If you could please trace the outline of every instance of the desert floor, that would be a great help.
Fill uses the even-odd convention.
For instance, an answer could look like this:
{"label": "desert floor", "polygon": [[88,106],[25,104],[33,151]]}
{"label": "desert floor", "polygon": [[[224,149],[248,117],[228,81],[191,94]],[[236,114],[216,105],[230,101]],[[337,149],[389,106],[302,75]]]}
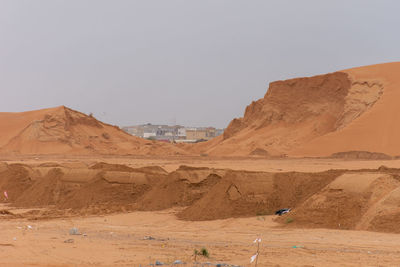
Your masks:
{"label": "desert floor", "polygon": [[[196,222],[182,221],[175,218],[176,209],[154,212],[139,212],[89,217],[71,217],[46,220],[0,219],[0,266],[147,266],[156,262],[171,263],[177,260],[188,263],[186,266],[194,266],[193,249],[207,248],[210,253],[210,258],[197,256],[197,262],[223,263],[244,266],[255,266],[250,264],[250,257],[255,254],[257,248],[253,241],[258,237],[262,238],[261,249],[258,266],[400,266],[400,235],[374,232],[315,229],[296,229],[289,226],[281,226],[272,221],[274,216],[267,216]],[[157,165],[171,171],[182,165],[266,171],[320,171],[330,169],[353,169],[376,168],[382,165],[390,167],[400,167],[400,160],[382,161],[359,161],[323,159],[292,159],[278,160],[256,159],[162,158],[134,158],[130,157],[110,158],[65,158],[60,156],[51,158],[29,157],[23,159],[11,158],[1,158],[6,162],[22,162],[26,163],[82,161],[88,163],[99,161],[124,164],[135,167]],[[81,235],[70,235],[69,230],[75,226]],[[15,213],[25,211],[8,207],[6,208]]]}
{"label": "desert floor", "polygon": [[[225,263],[251,267],[249,260],[256,250],[254,239],[258,237],[262,238],[259,266],[398,266],[400,262],[400,235],[359,231],[344,231],[320,229],[287,229],[279,227],[270,220],[272,216],[234,219],[200,222],[188,222],[175,219],[172,210],[159,212],[138,212],[97,217],[56,219],[47,221],[1,220],[0,262],[2,266],[140,266],[147,266],[157,260],[164,263],[171,263],[178,259],[188,264],[185,266],[194,266],[193,250],[205,247],[210,253],[210,258],[198,257],[197,262]],[[69,235],[69,229],[77,227],[81,235]]]}

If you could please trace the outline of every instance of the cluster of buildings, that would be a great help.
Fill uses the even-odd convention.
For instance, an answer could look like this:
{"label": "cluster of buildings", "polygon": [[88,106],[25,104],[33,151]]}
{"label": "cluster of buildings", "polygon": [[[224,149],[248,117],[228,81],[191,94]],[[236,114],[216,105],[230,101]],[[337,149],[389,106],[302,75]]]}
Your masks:
{"label": "cluster of buildings", "polygon": [[222,129],[217,129],[213,127],[186,127],[178,125],[173,126],[165,125],[155,125],[148,123],[148,124],[133,126],[123,127],[122,129],[128,133],[132,135],[147,139],[153,140],[157,140],[169,142],[183,142],[192,143],[210,140],[211,139],[222,134],[224,130]]}

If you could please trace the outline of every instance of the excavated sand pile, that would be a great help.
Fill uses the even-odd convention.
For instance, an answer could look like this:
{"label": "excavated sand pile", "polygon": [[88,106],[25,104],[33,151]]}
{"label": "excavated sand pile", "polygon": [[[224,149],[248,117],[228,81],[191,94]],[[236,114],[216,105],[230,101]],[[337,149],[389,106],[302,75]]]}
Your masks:
{"label": "excavated sand pile", "polygon": [[181,212],[178,216],[183,219],[192,220],[203,220],[222,219],[232,217],[253,216],[258,214],[265,215],[270,215],[282,207],[291,207],[300,203],[323,187],[342,172],[332,171],[315,174],[311,173],[272,173],[258,172],[236,171],[228,171],[217,184],[210,189],[200,200]]}
{"label": "excavated sand pile", "polygon": [[194,168],[183,166],[170,174],[144,196],[139,203],[140,210],[160,210],[177,206],[184,207],[192,204],[204,196],[213,186],[217,184],[226,171],[222,170],[205,168]]}
{"label": "excavated sand pile", "polygon": [[[276,217],[276,221],[290,227],[312,227],[367,230],[389,232],[399,232],[396,219],[400,217],[400,170],[383,167],[376,170],[361,170],[357,171],[333,170],[316,173],[288,172],[274,173],[242,171],[236,171],[225,169],[197,168],[183,166],[168,174],[161,167],[132,168],[128,166],[101,162],[93,165],[89,168],[72,169],[49,163],[33,167],[22,164],[0,164],[0,191],[7,191],[9,199],[1,198],[2,202],[14,206],[26,208],[46,208],[46,211],[34,210],[23,216],[30,218],[47,218],[76,215],[91,215],[140,210],[159,210],[180,207],[177,217],[184,220],[211,220],[237,217],[273,215],[276,210],[283,208],[292,208],[291,212],[280,217]],[[35,172],[35,168],[51,168],[40,176]]]}
{"label": "excavated sand pile", "polygon": [[193,152],[222,156],[244,156],[281,157],[289,156],[302,157],[327,157],[331,155],[349,157],[357,154],[357,158],[375,156],[374,152],[390,158],[400,154],[400,130],[397,117],[399,110],[398,99],[400,99],[400,62],[391,63],[362,67],[306,78],[299,78],[271,83],[265,97],[250,104],[246,109],[243,118],[233,119],[222,136],[208,142],[192,146]]}
{"label": "excavated sand pile", "polygon": [[400,208],[397,196],[400,186],[399,178],[397,174],[393,174],[374,172],[356,172],[354,173],[346,173],[337,178],[320,191],[316,193],[294,209],[292,213],[286,215],[277,220],[284,223],[288,217],[294,222],[290,225],[298,225],[312,227],[327,228],[348,229],[371,230],[397,232],[394,221],[387,223],[399,216]]}
{"label": "excavated sand pile", "polygon": [[99,121],[92,117],[62,106],[57,108],[18,113],[0,113],[0,154],[84,154],[89,155],[102,154],[123,155],[127,154],[144,155],[174,155],[185,154],[184,150],[169,144],[149,141],[129,135],[117,127],[106,124]]}

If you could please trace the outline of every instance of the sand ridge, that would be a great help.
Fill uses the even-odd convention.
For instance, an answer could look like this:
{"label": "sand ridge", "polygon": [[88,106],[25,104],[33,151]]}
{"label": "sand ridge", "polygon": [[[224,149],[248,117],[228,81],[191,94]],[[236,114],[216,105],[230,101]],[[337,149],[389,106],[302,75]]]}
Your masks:
{"label": "sand ridge", "polygon": [[[34,209],[27,214],[19,214],[18,218],[38,219],[90,215],[99,215],[132,211],[152,211],[178,208],[176,215],[181,220],[200,221],[244,217],[271,215],[280,208],[292,208],[292,212],[276,219],[285,227],[307,227],[367,230],[389,232],[398,232],[394,219],[400,216],[400,209],[398,205],[400,182],[400,169],[383,168],[366,170],[331,170],[320,172],[266,172],[182,166],[176,170],[168,173],[160,167],[154,166],[135,168],[124,165],[99,162],[87,167],[73,168],[53,163],[32,165],[24,164],[1,164],[0,181],[0,190],[8,192],[9,198],[1,201],[13,207]],[[292,223],[286,224],[289,217]]]}
{"label": "sand ridge", "polygon": [[135,155],[155,155],[159,154],[182,155],[187,153],[185,151],[173,145],[159,142],[153,142],[129,135],[115,126],[109,125],[99,121],[93,117],[71,109],[62,106],[56,108],[34,111],[18,113],[0,113],[0,154],[4,155],[15,154],[25,155],[34,154],[53,154],[94,155],[98,154],[117,155],[131,154]]}
{"label": "sand ridge", "polygon": [[204,143],[190,145],[184,144],[170,144],[145,140],[129,135],[118,128],[101,122],[92,117],[63,106],[50,109],[18,113],[0,113],[0,154],[5,155],[63,154],[84,155],[190,155],[227,156],[247,156],[272,158],[293,157],[367,157],[382,154],[390,158],[398,156],[400,128],[397,117],[398,109],[397,100],[400,96],[400,80],[398,76],[400,69],[400,62],[393,62],[350,69],[317,76],[272,82],[264,98],[254,101],[246,108],[243,118],[233,119],[225,131],[223,135]]}
{"label": "sand ridge", "polygon": [[233,119],[222,136],[208,142],[193,147],[194,151],[211,155],[255,156],[270,157],[327,157],[336,153],[345,153],[349,151],[363,151],[373,153],[380,153],[393,157],[398,155],[400,145],[398,137],[400,133],[397,117],[398,109],[397,101],[400,95],[400,80],[398,76],[400,69],[400,61],[345,70],[323,75],[305,78],[299,78],[271,83],[269,88],[264,98],[255,101],[246,108],[243,118]]}

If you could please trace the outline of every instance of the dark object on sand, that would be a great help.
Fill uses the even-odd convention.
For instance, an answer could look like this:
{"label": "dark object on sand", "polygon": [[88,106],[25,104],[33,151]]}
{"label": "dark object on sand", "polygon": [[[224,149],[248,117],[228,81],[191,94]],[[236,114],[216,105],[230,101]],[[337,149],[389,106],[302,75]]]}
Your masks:
{"label": "dark object on sand", "polygon": [[288,209],[281,209],[276,211],[275,214],[280,216],[286,213],[290,212],[291,209],[290,208]]}

